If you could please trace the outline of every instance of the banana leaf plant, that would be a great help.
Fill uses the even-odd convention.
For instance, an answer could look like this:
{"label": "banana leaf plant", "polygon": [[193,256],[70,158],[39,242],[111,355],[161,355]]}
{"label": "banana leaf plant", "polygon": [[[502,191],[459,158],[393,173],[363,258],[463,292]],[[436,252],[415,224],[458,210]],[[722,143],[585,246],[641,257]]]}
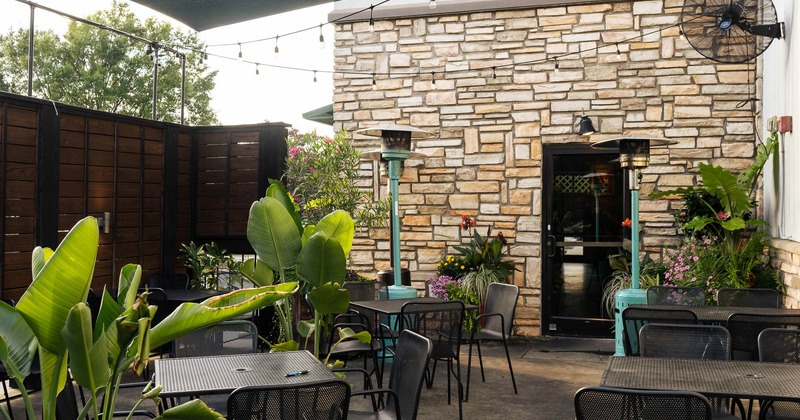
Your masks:
{"label": "banana leaf plant", "polygon": [[[90,398],[79,417],[84,419],[91,410],[97,419],[99,413],[113,412],[122,374],[132,366],[139,374],[147,362],[150,349],[167,343],[177,337],[263,307],[296,292],[297,284],[293,283],[241,290],[208,299],[204,302],[182,304],[155,327],[149,328],[152,318],[158,308],[147,304],[147,294],[137,295],[142,269],[137,265],[126,265],[121,271],[116,299],[104,290],[98,315],[93,328],[89,307],[85,304],[93,275],[98,245],[98,227],[96,218],[88,217],[78,222],[67,235],[55,251],[37,246],[32,255],[32,282],[15,307],[0,303],[0,359],[19,386],[28,418],[55,419],[56,396],[65,386],[68,366],[77,383],[89,390]],[[35,415],[23,381],[31,373],[31,363],[38,352],[42,384],[42,415]],[[188,406],[174,407],[179,411],[188,411],[196,418],[222,418],[200,402],[195,402]],[[147,398],[157,398],[159,388],[147,387]],[[177,418],[171,408],[165,412],[163,418]],[[10,415],[0,406],[0,413],[7,420]]]}
{"label": "banana leaf plant", "polygon": [[[302,226],[297,209],[284,187],[278,181],[272,181],[265,197],[253,203],[250,210],[247,229],[247,237],[257,256],[257,261],[246,261],[244,273],[257,285],[270,284],[274,279],[271,272],[277,272],[282,282],[288,279],[297,279],[314,307],[314,323],[300,323],[297,328],[303,335],[314,334],[314,355],[319,356],[320,325],[325,315],[345,312],[349,304],[349,292],[340,287],[345,280],[347,256],[352,246],[356,226],[349,214],[343,211],[335,211],[327,215],[316,225]],[[274,305],[280,318],[285,341],[278,349],[289,350],[300,347],[292,338],[294,332],[289,298]],[[264,271],[262,265],[270,269]]]}

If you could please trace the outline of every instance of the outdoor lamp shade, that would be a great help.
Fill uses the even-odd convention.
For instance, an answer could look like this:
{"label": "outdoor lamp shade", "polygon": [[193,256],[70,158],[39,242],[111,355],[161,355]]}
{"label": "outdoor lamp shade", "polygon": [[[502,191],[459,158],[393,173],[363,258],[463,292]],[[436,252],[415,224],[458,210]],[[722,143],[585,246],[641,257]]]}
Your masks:
{"label": "outdoor lamp shade", "polygon": [[427,137],[433,133],[428,131],[409,126],[399,125],[388,125],[359,129],[354,132],[371,137],[380,137],[382,140],[382,150],[398,150],[411,151],[411,139],[416,138]]}
{"label": "outdoor lamp shade", "polygon": [[658,146],[676,144],[676,141],[660,138],[636,137],[622,137],[603,141],[592,144],[592,148],[618,150],[620,154],[619,162],[622,168],[640,169],[649,166],[650,146]]}
{"label": "outdoor lamp shade", "polygon": [[590,118],[586,115],[581,115],[579,122],[579,126],[576,134],[587,136],[595,133],[596,131]]}

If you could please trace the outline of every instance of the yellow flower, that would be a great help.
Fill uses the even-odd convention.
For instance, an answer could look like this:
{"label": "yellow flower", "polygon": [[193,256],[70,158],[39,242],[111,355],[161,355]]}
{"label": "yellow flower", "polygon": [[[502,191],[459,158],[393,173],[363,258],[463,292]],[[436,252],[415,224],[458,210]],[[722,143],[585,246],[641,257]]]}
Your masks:
{"label": "yellow flower", "polygon": [[461,270],[465,269],[465,266],[461,265],[463,266],[460,266],[460,269],[463,269]]}

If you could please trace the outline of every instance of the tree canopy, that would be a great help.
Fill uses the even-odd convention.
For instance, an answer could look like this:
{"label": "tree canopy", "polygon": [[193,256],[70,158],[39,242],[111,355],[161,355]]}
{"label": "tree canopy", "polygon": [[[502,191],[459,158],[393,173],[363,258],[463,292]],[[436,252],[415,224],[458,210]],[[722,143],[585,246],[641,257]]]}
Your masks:
{"label": "tree canopy", "polygon": [[[143,118],[152,118],[153,56],[147,44],[94,26],[72,21],[63,37],[50,30],[34,31],[34,62],[33,95],[39,97],[72,105]],[[216,115],[210,105],[210,93],[215,84],[216,71],[209,70],[196,51],[203,51],[205,47],[194,33],[184,32],[161,20],[150,18],[143,21],[136,17],[126,4],[114,2],[113,8],[90,15],[86,19],[168,46],[184,46],[178,50],[186,53],[185,92],[185,123],[192,125],[208,125],[217,123]],[[0,90],[27,95],[28,57],[28,29],[21,29],[0,35]],[[170,122],[180,122],[181,80],[181,59],[163,49],[159,52],[157,119]]]}

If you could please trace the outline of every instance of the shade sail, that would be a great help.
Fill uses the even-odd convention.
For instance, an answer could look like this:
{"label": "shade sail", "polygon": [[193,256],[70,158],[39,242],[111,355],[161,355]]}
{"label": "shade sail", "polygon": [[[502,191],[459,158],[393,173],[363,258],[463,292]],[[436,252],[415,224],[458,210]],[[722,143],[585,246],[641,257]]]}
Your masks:
{"label": "shade sail", "polygon": [[227,25],[304,8],[332,2],[334,0],[133,0],[133,1],[177,20],[183,23],[197,31],[201,31]]}

